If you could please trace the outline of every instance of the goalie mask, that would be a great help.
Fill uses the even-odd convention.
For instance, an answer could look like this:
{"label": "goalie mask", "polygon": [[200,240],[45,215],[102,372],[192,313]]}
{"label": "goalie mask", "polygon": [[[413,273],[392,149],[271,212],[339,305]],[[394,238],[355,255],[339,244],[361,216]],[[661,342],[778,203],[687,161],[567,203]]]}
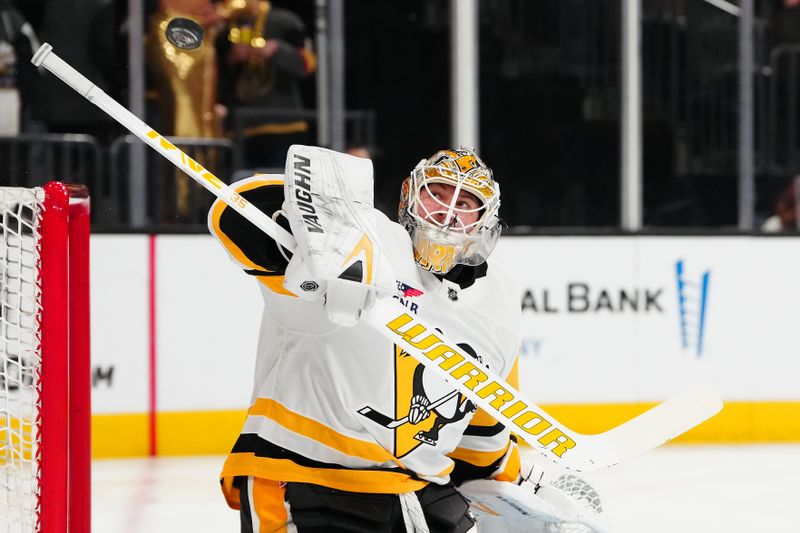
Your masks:
{"label": "goalie mask", "polygon": [[484,263],[493,250],[502,229],[498,214],[500,199],[499,185],[494,181],[492,172],[472,150],[461,148],[454,150],[441,150],[426,160],[422,160],[403,183],[399,208],[399,221],[411,235],[416,262],[423,268],[437,274],[446,274],[457,264],[475,266]]}

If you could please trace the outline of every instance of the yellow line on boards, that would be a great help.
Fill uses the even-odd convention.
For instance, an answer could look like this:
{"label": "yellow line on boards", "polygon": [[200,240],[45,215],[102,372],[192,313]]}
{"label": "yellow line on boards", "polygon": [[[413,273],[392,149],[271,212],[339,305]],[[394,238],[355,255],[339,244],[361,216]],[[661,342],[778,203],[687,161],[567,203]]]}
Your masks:
{"label": "yellow line on boards", "polygon": [[92,415],[92,427],[91,431],[92,453],[92,458],[108,458],[146,456],[149,452],[149,427],[148,423],[149,417],[145,412],[141,414],[98,414]]}
{"label": "yellow line on boards", "polygon": [[[761,402],[727,401],[720,413],[675,440],[676,442],[717,444],[728,443],[800,442],[800,402]],[[626,421],[656,405],[656,403],[621,403],[617,404],[553,404],[544,406],[545,410],[575,432],[593,434],[604,432]]]}
{"label": "yellow line on boards", "polygon": [[192,412],[163,412],[157,414],[157,446],[158,454],[166,456],[181,455],[191,455],[224,454],[230,451],[238,436],[247,414],[244,410],[234,410],[230,411]]}

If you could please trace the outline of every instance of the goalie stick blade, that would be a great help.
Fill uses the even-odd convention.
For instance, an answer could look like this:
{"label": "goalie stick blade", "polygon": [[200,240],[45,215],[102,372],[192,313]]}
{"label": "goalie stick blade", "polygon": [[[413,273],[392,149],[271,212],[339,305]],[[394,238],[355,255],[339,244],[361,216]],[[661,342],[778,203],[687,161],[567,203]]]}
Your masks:
{"label": "goalie stick blade", "polygon": [[586,436],[590,441],[590,450],[594,447],[596,456],[592,462],[595,468],[601,468],[617,464],[631,457],[644,453],[665,443],[699,425],[719,412],[723,407],[723,402],[717,393],[711,388],[705,385],[698,385],[682,392],[632,419],[602,434]]}

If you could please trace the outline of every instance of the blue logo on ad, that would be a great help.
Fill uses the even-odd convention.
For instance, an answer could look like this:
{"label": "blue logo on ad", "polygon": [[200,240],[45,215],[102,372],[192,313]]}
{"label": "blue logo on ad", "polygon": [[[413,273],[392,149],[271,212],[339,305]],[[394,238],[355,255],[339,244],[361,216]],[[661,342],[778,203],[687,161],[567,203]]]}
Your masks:
{"label": "blue logo on ad", "polygon": [[542,355],[542,346],[544,339],[541,337],[523,337],[520,344],[521,351],[520,355],[523,357],[537,357]]}
{"label": "blue logo on ad", "polygon": [[710,275],[710,271],[704,271],[696,281],[687,279],[683,260],[677,260],[676,265],[676,277],[682,350],[694,350],[696,357],[702,356]]}

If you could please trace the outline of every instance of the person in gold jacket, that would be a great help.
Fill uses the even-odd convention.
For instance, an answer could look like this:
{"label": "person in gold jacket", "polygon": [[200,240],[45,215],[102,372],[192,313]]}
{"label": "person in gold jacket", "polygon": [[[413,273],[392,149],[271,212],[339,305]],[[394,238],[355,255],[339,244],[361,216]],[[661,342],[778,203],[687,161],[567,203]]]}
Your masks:
{"label": "person in gold jacket", "polygon": [[[221,136],[217,110],[217,60],[214,40],[224,21],[215,4],[208,0],[159,0],[159,8],[149,20],[146,53],[148,67],[156,94],[163,133],[171,136],[207,138]],[[170,20],[177,17],[183,17],[198,21],[205,29],[203,44],[195,50],[184,50],[177,48],[166,39],[165,30]],[[189,178],[180,171],[174,174],[174,194],[168,194],[174,201],[167,209],[169,214],[183,220],[190,215]],[[199,161],[206,166],[213,166],[213,161]]]}

